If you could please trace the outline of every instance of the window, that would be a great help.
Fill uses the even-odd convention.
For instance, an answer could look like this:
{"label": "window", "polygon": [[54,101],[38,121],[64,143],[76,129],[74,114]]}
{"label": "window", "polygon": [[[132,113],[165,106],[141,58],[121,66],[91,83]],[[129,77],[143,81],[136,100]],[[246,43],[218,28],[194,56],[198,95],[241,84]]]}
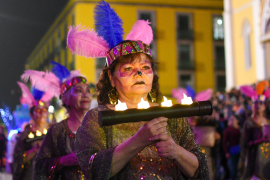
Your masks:
{"label": "window", "polygon": [[213,19],[213,36],[214,40],[224,40],[224,32],[223,21],[223,17],[221,16],[214,16]]}
{"label": "window", "polygon": [[156,19],[155,12],[153,11],[138,11],[138,20],[140,19],[147,20],[152,23],[150,25],[152,28],[154,37],[152,43],[150,45],[151,50],[153,58],[156,59],[157,57],[157,52],[156,47],[157,49],[156,38]]}
{"label": "window", "polygon": [[104,68],[106,62],[106,58],[96,58],[96,83],[98,81],[100,74]]}
{"label": "window", "polygon": [[224,47],[223,43],[220,43],[220,45],[214,45],[214,49],[215,63],[215,69],[218,70],[225,70],[225,56]]}
{"label": "window", "polygon": [[194,87],[194,78],[193,74],[187,73],[184,74],[184,73],[180,74],[179,75],[179,86],[185,88],[186,88],[187,84],[188,85],[192,87]]}
{"label": "window", "polygon": [[250,43],[250,38],[251,28],[248,22],[249,21],[245,21],[243,29],[244,49],[245,66],[246,69],[250,69],[252,65],[251,62],[251,57],[250,50],[251,52]]}
{"label": "window", "polygon": [[184,40],[193,40],[193,27],[192,18],[192,14],[178,14],[177,17],[177,38],[181,40],[181,39]]}
{"label": "window", "polygon": [[178,69],[192,69],[190,70],[194,69],[193,51],[193,44],[191,43],[181,43],[180,45],[179,43],[178,50]]}
{"label": "window", "polygon": [[224,92],[226,87],[226,79],[225,75],[217,75],[216,78],[216,87],[217,91],[219,91]]}

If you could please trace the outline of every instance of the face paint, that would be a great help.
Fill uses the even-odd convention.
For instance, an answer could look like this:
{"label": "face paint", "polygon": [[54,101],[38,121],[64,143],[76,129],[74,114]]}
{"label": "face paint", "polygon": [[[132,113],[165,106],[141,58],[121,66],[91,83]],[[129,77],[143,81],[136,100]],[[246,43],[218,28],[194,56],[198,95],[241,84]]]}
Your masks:
{"label": "face paint", "polygon": [[138,76],[147,75],[153,75],[153,71],[150,62],[145,60],[139,63],[126,63],[121,65],[118,70],[119,77],[123,78],[127,78],[132,76],[135,75],[140,75]]}
{"label": "face paint", "polygon": [[[74,86],[74,88],[73,86],[70,92],[70,95],[74,96],[78,96],[83,94],[84,93],[84,89],[82,87],[78,86]],[[90,89],[88,86],[86,90],[87,94],[89,93],[90,95]]]}

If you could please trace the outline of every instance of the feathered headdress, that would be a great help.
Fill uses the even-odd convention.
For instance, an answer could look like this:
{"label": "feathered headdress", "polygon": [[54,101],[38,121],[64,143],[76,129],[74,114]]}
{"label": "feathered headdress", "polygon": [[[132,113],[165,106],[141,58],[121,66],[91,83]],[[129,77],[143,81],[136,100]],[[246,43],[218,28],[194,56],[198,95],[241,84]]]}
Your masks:
{"label": "feathered headdress", "polygon": [[196,94],[196,93],[192,87],[191,86],[187,86],[186,89],[182,88],[172,89],[172,96],[177,99],[178,103],[181,103],[181,101],[184,97],[183,93],[187,95],[187,96],[192,98],[193,100],[198,101],[205,101],[210,99],[212,95],[213,91],[211,88],[210,90],[210,88],[200,92]]}
{"label": "feathered headdress", "polygon": [[246,96],[250,98],[255,101],[257,100],[264,101],[265,99],[266,98],[270,96],[270,92],[269,83],[268,81],[260,81],[255,87],[246,85],[240,87],[240,91]]}
{"label": "feathered headdress", "polygon": [[30,91],[27,86],[23,83],[21,82],[17,82],[20,87],[22,91],[22,95],[20,99],[20,103],[22,104],[26,104],[30,107],[39,105],[40,106],[44,106],[44,103],[48,103],[53,97],[54,95],[49,92],[50,91],[44,92],[39,90],[35,88],[32,89],[32,94]]}
{"label": "feathered headdress", "polygon": [[70,71],[64,66],[60,64],[53,61],[51,63],[55,66],[52,68],[52,72],[47,71],[47,72],[32,70],[27,70],[21,75],[21,79],[25,82],[27,82],[29,78],[30,79],[32,86],[42,91],[49,92],[55,96],[55,97],[59,97],[61,93],[62,94],[66,92],[66,90],[78,83],[82,82],[85,83],[87,82],[86,78],[81,75],[79,71],[73,70],[75,71]]}
{"label": "feathered headdress", "polygon": [[97,32],[89,29],[85,29],[79,25],[76,27],[69,27],[69,32],[67,36],[67,44],[73,54],[76,54],[82,56],[94,58],[107,57],[107,67],[116,59],[121,56],[129,54],[134,53],[142,52],[151,56],[152,56],[151,51],[149,46],[153,39],[153,33],[148,21],[138,20],[134,25],[132,29],[125,39],[128,41],[123,41],[123,36],[124,32],[122,26],[123,22],[120,18],[110,6],[110,5],[103,0],[95,6],[95,21]]}

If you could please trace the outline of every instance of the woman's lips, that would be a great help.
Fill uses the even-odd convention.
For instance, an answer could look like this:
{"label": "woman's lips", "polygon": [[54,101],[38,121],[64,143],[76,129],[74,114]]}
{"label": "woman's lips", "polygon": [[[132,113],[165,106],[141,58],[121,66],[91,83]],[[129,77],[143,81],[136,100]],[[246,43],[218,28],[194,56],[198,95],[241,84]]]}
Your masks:
{"label": "woman's lips", "polygon": [[145,82],[144,81],[140,81],[135,83],[134,84],[134,85],[138,85],[145,84]]}

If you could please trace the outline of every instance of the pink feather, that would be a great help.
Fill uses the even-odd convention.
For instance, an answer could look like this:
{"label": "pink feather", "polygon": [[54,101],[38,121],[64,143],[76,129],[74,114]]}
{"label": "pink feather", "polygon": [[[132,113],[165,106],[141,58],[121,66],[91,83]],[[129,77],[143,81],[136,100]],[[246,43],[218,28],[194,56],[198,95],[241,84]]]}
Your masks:
{"label": "pink feather", "polygon": [[69,27],[69,31],[67,37],[67,45],[70,49],[73,54],[77,54],[77,55],[94,58],[106,57],[107,51],[110,49],[108,43],[101,37],[99,37],[97,33],[92,30],[88,29],[85,29],[79,25],[77,27],[71,26]]}
{"label": "pink feather", "polygon": [[28,88],[25,84],[21,82],[17,82],[17,83],[20,87],[22,91],[22,95],[20,99],[20,103],[22,104],[26,104],[30,106],[31,107],[35,101],[34,97],[33,96]]}
{"label": "pink feather", "polygon": [[269,88],[262,94],[264,94],[267,99],[270,95],[270,88]]}
{"label": "pink feather", "polygon": [[41,101],[45,102],[49,102],[54,96],[54,94],[48,91],[42,96]]}
{"label": "pink feather", "polygon": [[139,40],[143,42],[149,46],[153,39],[153,32],[151,26],[148,24],[152,24],[150,22],[143,20],[138,20],[133,26],[131,31],[129,33],[126,38],[126,40],[136,41]]}
{"label": "pink feather", "polygon": [[194,101],[205,101],[210,99],[212,95],[213,91],[213,90],[209,88],[209,89],[202,91],[198,93],[197,94],[194,99],[196,100]]}
{"label": "pink feather", "polygon": [[251,98],[257,96],[257,93],[255,89],[251,86],[241,86],[240,89],[241,92],[245,95]]}
{"label": "pink feather", "polygon": [[183,93],[185,93],[187,96],[187,90],[183,88],[178,88],[176,89],[172,89],[171,93],[172,91],[172,96],[177,99],[177,102],[180,103],[181,103],[181,101],[184,97]]}

